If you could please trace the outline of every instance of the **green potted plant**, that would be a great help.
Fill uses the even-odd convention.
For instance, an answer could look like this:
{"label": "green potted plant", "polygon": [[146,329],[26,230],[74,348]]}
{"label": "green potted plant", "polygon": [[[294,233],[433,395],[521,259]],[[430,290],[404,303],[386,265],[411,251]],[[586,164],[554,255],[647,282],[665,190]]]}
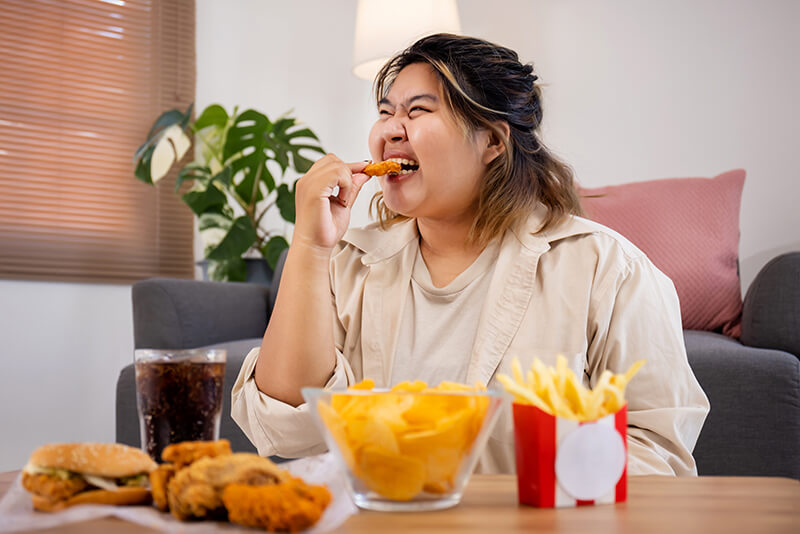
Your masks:
{"label": "green potted plant", "polygon": [[277,209],[282,219],[293,224],[295,220],[294,183],[283,182],[287,170],[291,168],[300,174],[306,173],[314,162],[301,155],[301,151],[324,154],[318,138],[312,131],[287,114],[272,122],[265,114],[252,109],[240,112],[235,107],[230,115],[221,105],[211,104],[193,121],[191,105],[185,112],[174,110],[166,111],[156,120],[145,141],[135,154],[135,177],[151,185],[165,176],[174,165],[181,163],[185,154],[194,145],[194,161],[184,164],[178,174],[175,192],[188,180],[193,184],[181,198],[197,216],[199,229],[203,238],[209,278],[216,280],[244,281],[246,277],[246,257],[262,257],[273,270],[281,252],[289,246],[286,236],[262,228],[262,220],[270,210]]}

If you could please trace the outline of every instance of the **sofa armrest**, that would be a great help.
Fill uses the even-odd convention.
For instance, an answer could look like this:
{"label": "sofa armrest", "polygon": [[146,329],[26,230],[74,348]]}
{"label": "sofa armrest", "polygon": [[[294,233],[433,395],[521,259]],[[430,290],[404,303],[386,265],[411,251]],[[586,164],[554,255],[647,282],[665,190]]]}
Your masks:
{"label": "sofa armrest", "polygon": [[688,358],[694,374],[710,400],[711,408],[693,452],[700,475],[728,475],[783,476],[800,480],[800,360],[786,352],[744,346],[735,340],[712,332],[684,331]]}
{"label": "sofa armrest", "polygon": [[780,255],[773,259],[762,268],[748,289],[743,304],[741,341],[745,345],[786,351],[800,357],[800,251]]}
{"label": "sofa armrest", "polygon": [[152,348],[169,349],[194,348],[234,340],[262,337],[271,313],[269,288],[258,284],[185,280],[181,279],[153,278],[134,283],[132,290],[134,334],[134,348]]}

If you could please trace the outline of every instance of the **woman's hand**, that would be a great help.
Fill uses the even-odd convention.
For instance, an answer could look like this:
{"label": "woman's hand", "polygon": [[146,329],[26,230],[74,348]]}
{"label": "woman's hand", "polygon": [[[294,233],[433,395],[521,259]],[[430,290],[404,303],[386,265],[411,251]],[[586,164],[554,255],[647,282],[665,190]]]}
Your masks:
{"label": "woman's hand", "polygon": [[[348,228],[351,209],[361,188],[370,178],[361,172],[369,162],[345,163],[333,154],[329,154],[316,162],[306,174],[298,180],[295,193],[296,215],[293,243],[296,243],[329,250],[337,244]],[[339,191],[334,197],[334,191],[338,185]]]}

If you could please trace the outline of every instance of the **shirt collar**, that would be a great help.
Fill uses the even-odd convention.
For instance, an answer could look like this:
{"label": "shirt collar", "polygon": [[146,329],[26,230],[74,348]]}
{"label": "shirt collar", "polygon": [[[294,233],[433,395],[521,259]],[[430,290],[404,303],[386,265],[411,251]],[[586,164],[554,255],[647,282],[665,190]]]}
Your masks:
{"label": "shirt collar", "polygon": [[408,219],[395,224],[384,230],[380,230],[378,224],[374,223],[362,228],[349,229],[342,239],[365,253],[361,260],[363,264],[367,265],[383,261],[395,255],[411,242],[417,240],[419,236],[415,219]]}
{"label": "shirt collar", "polygon": [[[378,224],[374,223],[362,228],[349,229],[342,239],[365,253],[361,261],[365,266],[387,260],[405,248],[411,242],[419,239],[419,235],[415,219],[408,219],[393,225],[384,231],[379,230]],[[596,231],[596,225],[579,217],[570,216],[562,223],[545,231],[540,231],[547,211],[543,204],[539,204],[527,219],[510,230],[521,245],[530,250],[541,253],[550,248],[550,243],[572,236]]]}

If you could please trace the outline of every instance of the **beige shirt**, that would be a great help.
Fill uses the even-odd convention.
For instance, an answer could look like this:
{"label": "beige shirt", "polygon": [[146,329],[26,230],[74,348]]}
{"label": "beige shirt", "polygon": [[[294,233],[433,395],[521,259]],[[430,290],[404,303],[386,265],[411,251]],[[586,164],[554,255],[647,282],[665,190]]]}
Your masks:
{"label": "beige shirt", "polygon": [[397,343],[391,367],[390,386],[403,381],[422,380],[432,385],[438,384],[443,380],[465,382],[471,353],[480,319],[481,309],[488,293],[492,273],[499,246],[494,242],[485,248],[475,261],[446,286],[438,288],[434,285],[424,260],[418,248],[402,316]]}
{"label": "beige shirt", "polygon": [[[509,231],[503,237],[467,366],[466,383],[481,382],[490,388],[503,389],[496,379],[498,373],[511,374],[510,363],[515,356],[527,364],[536,356],[552,366],[558,353],[567,355],[571,368],[591,387],[604,369],[622,373],[640,358],[648,361],[628,386],[628,474],[697,474],[691,452],[710,407],[688,364],[682,334],[679,304],[673,284],[634,245],[610,229],[576,216],[554,229],[539,233],[543,213],[540,207],[521,227]],[[335,310],[336,368],[326,387],[343,388],[368,376],[379,386],[389,385],[404,303],[418,247],[416,223],[408,220],[382,232],[374,226],[349,231],[331,256],[332,304]],[[261,454],[299,457],[327,450],[305,404],[293,407],[262,394],[255,385],[254,370],[259,349],[254,349],[246,358],[232,391],[232,415]],[[490,437],[478,468],[484,472],[514,472],[513,420],[508,406]]]}

